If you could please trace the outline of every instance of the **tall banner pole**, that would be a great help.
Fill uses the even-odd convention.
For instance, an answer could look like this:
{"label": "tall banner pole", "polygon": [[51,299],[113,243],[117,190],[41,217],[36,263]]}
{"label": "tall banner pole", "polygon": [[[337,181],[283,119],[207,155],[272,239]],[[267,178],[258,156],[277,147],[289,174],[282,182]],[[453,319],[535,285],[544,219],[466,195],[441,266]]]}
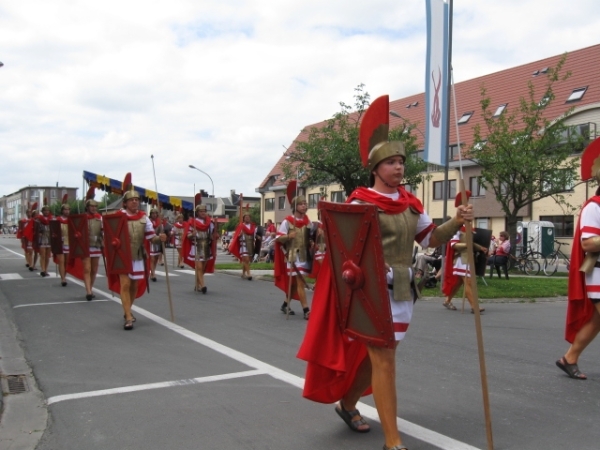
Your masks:
{"label": "tall banner pole", "polygon": [[[163,256],[165,271],[168,298],[170,313],[171,322],[175,323],[173,305],[171,293],[169,273],[168,267],[168,263],[165,250],[165,244],[161,239],[161,248]],[[158,193],[157,182],[154,163],[154,159],[153,155],[151,155],[155,186],[159,211],[159,217],[161,221],[158,229],[159,233],[164,233],[164,228],[162,224],[162,206],[160,201],[158,198]]]}

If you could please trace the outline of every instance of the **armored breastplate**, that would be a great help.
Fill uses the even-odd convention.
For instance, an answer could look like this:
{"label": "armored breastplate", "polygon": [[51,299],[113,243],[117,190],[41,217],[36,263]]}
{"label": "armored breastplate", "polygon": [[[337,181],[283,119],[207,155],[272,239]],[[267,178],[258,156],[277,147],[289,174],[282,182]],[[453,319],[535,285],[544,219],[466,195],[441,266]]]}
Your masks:
{"label": "armored breastplate", "polygon": [[147,218],[145,216],[138,220],[128,220],[128,226],[130,239],[131,251],[132,260],[144,260],[144,249],[143,244],[145,236],[145,230]]}
{"label": "armored breastplate", "polygon": [[40,241],[39,241],[41,245],[49,245],[50,243],[50,236],[49,225],[46,225],[40,222],[39,225],[39,231]]}
{"label": "armored breastplate", "polygon": [[412,264],[412,250],[416,233],[416,228],[420,214],[412,211],[409,207],[402,214],[387,214],[380,212],[378,216],[382,235],[382,243],[385,262],[393,269],[393,296],[395,300],[412,300],[411,285],[410,268]]}
{"label": "armored breastplate", "polygon": [[68,223],[61,223],[60,228],[61,226],[61,234],[63,245],[67,246],[69,245],[68,234]]}
{"label": "armored breastplate", "polygon": [[88,217],[89,242],[89,247],[102,247],[103,243],[102,242],[102,223],[100,219]]}
{"label": "armored breastplate", "polygon": [[309,227],[305,226],[301,227],[296,227],[290,226],[290,231],[296,231],[295,237],[288,242],[288,259],[292,261],[296,261],[296,254],[300,262],[307,262],[308,258],[309,232],[310,232]]}
{"label": "armored breastplate", "polygon": [[252,255],[254,252],[254,236],[251,234],[242,233],[242,234],[244,241],[248,254]]}

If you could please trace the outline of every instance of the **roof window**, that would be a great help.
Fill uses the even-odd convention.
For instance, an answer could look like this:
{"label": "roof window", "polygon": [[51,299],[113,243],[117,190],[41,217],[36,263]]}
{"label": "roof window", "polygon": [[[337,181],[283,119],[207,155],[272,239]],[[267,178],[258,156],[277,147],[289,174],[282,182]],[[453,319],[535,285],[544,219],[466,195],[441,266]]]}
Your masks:
{"label": "roof window", "polygon": [[498,106],[495,112],[492,117],[499,117],[504,111],[507,106],[507,104],[502,104]]}
{"label": "roof window", "polygon": [[472,112],[467,112],[462,115],[458,122],[459,125],[467,123],[472,116],[474,112],[475,111],[470,111]]}
{"label": "roof window", "polygon": [[581,100],[587,89],[587,86],[579,88],[575,89],[574,89],[566,101],[567,102],[572,102],[576,101]]}

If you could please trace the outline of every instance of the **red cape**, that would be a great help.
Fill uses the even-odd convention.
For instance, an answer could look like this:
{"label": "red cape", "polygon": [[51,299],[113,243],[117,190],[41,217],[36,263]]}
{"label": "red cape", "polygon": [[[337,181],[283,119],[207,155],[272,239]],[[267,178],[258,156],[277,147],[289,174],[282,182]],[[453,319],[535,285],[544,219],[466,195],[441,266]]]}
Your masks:
{"label": "red cape", "polygon": [[[336,307],[336,293],[332,278],[328,252],[323,262],[311,307],[311,314],[304,339],[297,355],[300,359],[307,361],[307,365],[303,397],[322,403],[332,403],[341,399],[351,387],[359,367],[368,354],[365,345],[358,341],[349,339],[341,330]],[[346,201],[360,200],[374,204],[387,214],[398,214],[410,207],[421,213],[424,211],[421,202],[411,194],[399,187],[400,197],[397,201],[378,195],[375,191],[364,188],[356,189]],[[370,388],[362,395],[367,395],[371,392]]]}
{"label": "red cape", "polygon": [[[182,247],[183,262],[195,270],[195,263],[189,261],[187,257],[189,254],[193,243],[187,238],[189,231],[194,229],[194,218],[190,218],[188,222],[185,223],[184,227]],[[216,258],[217,239],[212,239],[211,250],[213,258],[206,262],[204,268],[204,273],[214,273],[214,269]],[[209,232],[211,221],[209,217],[205,224],[203,225],[196,221],[196,229],[203,231]]]}
{"label": "red cape", "polygon": [[[580,227],[581,213],[580,213],[574,235],[572,245],[572,249],[570,261],[568,292],[568,298],[565,333],[565,339],[572,344],[577,333],[585,324],[591,320],[595,308],[592,302],[587,297],[585,281],[585,273],[578,271],[585,257],[585,253],[581,246],[581,231]],[[582,209],[592,201],[600,205],[600,196],[594,196],[583,205]]]}
{"label": "red cape", "polygon": [[[137,290],[135,298],[139,298],[143,295],[147,288],[147,281],[149,274],[150,262],[150,258],[148,257],[144,266],[145,268],[145,274],[143,279],[137,280]],[[118,274],[112,274],[107,272],[108,284],[109,290],[118,294],[120,294],[121,289],[120,282],[120,278]],[[120,211],[121,214],[125,214],[128,220],[138,220],[147,214],[143,213],[145,212],[139,211],[136,215],[130,216],[122,211]],[[146,250],[146,254],[149,255],[149,244],[148,240],[144,238],[144,245]]]}
{"label": "red cape", "polygon": [[[280,242],[276,241],[275,243],[274,262],[274,285],[287,294],[289,285],[289,280],[286,257],[285,248]],[[284,219],[296,227],[308,226],[311,223],[306,214],[303,219],[298,219],[292,216],[288,216]],[[294,284],[292,288],[291,298],[296,300],[300,299]]]}
{"label": "red cape", "polygon": [[231,242],[228,248],[229,252],[237,258],[241,260],[240,249],[239,236],[243,233],[254,236],[256,229],[256,225],[252,222],[250,230],[242,223],[237,226],[235,231]]}

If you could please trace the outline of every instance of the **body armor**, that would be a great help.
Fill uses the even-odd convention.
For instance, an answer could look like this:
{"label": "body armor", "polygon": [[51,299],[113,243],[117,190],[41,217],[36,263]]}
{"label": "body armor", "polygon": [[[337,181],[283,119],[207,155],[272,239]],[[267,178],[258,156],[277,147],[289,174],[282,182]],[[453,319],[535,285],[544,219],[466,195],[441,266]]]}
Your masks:
{"label": "body armor", "polygon": [[202,231],[198,230],[194,233],[193,226],[190,229],[191,232],[188,234],[188,238],[195,242],[196,256],[197,254],[199,258],[203,258],[205,261],[209,259],[211,255],[211,242],[210,235],[208,231]]}
{"label": "body armor", "polygon": [[102,220],[92,216],[89,216],[88,219],[89,241],[89,247],[95,247],[100,248],[103,246],[102,233]]}
{"label": "body armor", "polygon": [[300,262],[306,262],[311,260],[311,256],[309,251],[310,245],[310,230],[308,226],[296,227],[290,223],[290,231],[295,231],[296,233],[295,237],[285,242],[285,246],[288,257],[288,261],[296,261],[295,254]]}
{"label": "body armor", "polygon": [[145,256],[144,247],[145,230],[146,222],[149,219],[145,216],[138,220],[128,220],[128,226],[130,239],[131,253],[132,260],[143,260]]}
{"label": "body armor", "polygon": [[386,214],[380,211],[378,216],[382,235],[382,244],[385,262],[393,269],[393,296],[394,300],[412,300],[410,267],[412,266],[412,252],[405,250],[413,248],[416,233],[416,229],[419,217],[419,213],[413,211],[408,207],[402,214]]}
{"label": "body armor", "polygon": [[49,246],[50,244],[50,230],[49,225],[45,224],[40,221],[39,222],[39,226],[38,230],[39,234],[39,244],[42,246]]}
{"label": "body armor", "polygon": [[68,234],[68,223],[62,223],[61,221],[61,227],[60,225],[61,231],[62,241],[64,246],[68,247],[69,243]]}
{"label": "body armor", "polygon": [[251,234],[247,234],[242,232],[242,234],[246,248],[248,255],[253,255],[254,253],[254,236]]}

